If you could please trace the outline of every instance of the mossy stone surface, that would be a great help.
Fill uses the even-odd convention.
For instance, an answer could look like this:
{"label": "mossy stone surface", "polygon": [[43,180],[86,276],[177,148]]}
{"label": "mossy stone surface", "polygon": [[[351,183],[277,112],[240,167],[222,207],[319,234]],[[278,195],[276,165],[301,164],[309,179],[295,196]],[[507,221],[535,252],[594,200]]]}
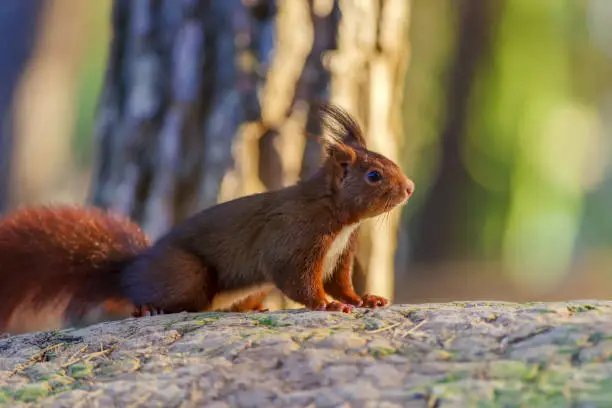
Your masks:
{"label": "mossy stone surface", "polygon": [[262,406],[273,407],[328,406],[379,407],[612,407],[612,302],[577,302],[520,304],[487,302],[458,302],[446,304],[398,305],[373,311],[360,309],[351,315],[300,310],[253,314],[221,313],[176,314],[104,323],[81,329],[43,332],[0,339],[0,406],[71,407],[84,398],[93,406],[201,406],[232,407]]}

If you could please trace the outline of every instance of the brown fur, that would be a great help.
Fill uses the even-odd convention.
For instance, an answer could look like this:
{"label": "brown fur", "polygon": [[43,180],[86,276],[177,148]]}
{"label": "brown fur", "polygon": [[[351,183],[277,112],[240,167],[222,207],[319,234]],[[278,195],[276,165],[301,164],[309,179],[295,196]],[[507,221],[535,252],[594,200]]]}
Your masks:
{"label": "brown fur", "polygon": [[0,220],[0,323],[0,331],[20,332],[29,331],[29,327],[47,328],[45,324],[32,320],[32,315],[37,314],[39,319],[47,319],[49,328],[58,328],[58,321],[64,322],[61,326],[90,320],[94,309],[102,317],[125,317],[134,312],[134,306],[122,295],[119,283],[119,275],[127,263],[149,246],[149,241],[137,225],[125,218],[93,208],[88,209],[61,206],[19,209]]}
{"label": "brown fur", "polygon": [[[375,307],[385,305],[388,300],[370,295],[360,297],[353,290],[350,274],[357,231],[353,232],[345,248],[335,248],[334,243],[343,231],[365,219],[381,215],[406,202],[415,187],[394,162],[381,155],[367,150],[361,129],[347,113],[336,107],[324,106],[322,111],[326,119],[326,128],[332,133],[324,139],[326,158],[320,170],[312,177],[284,189],[243,197],[208,208],[175,227],[124,270],[122,282],[126,294],[139,306],[151,306],[169,312],[210,310],[217,303],[232,308],[217,299],[232,299],[237,302],[261,292],[262,288],[272,284],[293,300],[313,309],[351,311],[351,305]],[[325,259],[332,250],[341,250],[332,271],[324,271]],[[383,180],[377,183],[369,183],[364,177],[374,169],[383,174]],[[329,302],[325,291],[341,301]]]}

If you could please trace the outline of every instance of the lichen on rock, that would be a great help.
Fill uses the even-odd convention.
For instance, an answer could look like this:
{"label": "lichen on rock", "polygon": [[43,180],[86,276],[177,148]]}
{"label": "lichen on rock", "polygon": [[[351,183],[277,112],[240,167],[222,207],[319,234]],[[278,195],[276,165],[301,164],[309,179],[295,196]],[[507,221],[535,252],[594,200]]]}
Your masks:
{"label": "lichen on rock", "polygon": [[612,398],[612,302],[587,302],[516,304],[487,302],[411,305],[398,305],[376,310],[359,309],[352,314],[346,314],[297,310],[253,314],[225,313],[184,313],[103,323],[85,328],[33,333],[0,339],[0,405],[56,407],[89,406],[180,406],[249,407],[338,406],[347,403],[354,407],[452,407],[576,406],[583,407],[611,406]]}

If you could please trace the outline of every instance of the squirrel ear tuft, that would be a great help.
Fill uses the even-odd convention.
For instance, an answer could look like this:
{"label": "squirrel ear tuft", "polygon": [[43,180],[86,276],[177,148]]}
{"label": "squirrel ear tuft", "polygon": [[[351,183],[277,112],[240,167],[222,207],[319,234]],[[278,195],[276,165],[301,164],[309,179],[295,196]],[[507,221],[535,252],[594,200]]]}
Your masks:
{"label": "squirrel ear tuft", "polygon": [[348,112],[336,105],[322,103],[317,105],[319,114],[322,122],[323,128],[329,132],[334,139],[350,146],[366,148],[366,142],[361,127],[357,122]]}

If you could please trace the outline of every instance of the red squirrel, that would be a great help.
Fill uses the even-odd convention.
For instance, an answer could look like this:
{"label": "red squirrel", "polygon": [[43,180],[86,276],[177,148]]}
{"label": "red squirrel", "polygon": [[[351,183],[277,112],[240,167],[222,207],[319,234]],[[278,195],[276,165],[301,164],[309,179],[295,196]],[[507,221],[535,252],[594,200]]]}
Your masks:
{"label": "red squirrel", "polygon": [[[213,206],[198,213],[176,226],[125,268],[122,274],[122,290],[137,306],[155,308],[171,313],[185,310],[192,311],[228,308],[235,301],[249,296],[262,297],[275,286],[289,298],[311,309],[350,312],[353,306],[373,307],[387,305],[388,299],[372,295],[358,296],[353,289],[351,273],[358,227],[363,220],[381,215],[406,202],[413,192],[414,185],[393,161],[367,149],[362,129],[348,113],[336,106],[322,105],[321,109],[328,134],[323,139],[325,159],[319,170],[312,176],[286,188],[247,196]],[[327,293],[338,301],[327,300]]]}
{"label": "red squirrel", "polygon": [[312,176],[286,188],[247,196],[215,205],[198,213],[174,227],[152,245],[137,225],[126,218],[93,208],[49,207],[21,209],[0,221],[0,278],[5,283],[0,290],[0,331],[18,328],[21,317],[53,306],[64,323],[98,321],[112,316],[120,316],[214,310],[247,311],[261,310],[261,302],[274,286],[291,299],[313,310],[350,312],[354,306],[375,307],[387,305],[389,301],[383,297],[367,294],[361,297],[353,290],[351,274],[357,234],[361,222],[385,213],[407,202],[415,186],[392,160],[368,150],[361,127],[350,115],[337,106],[323,104],[320,108],[328,133],[323,139],[324,160],[319,170]]}

